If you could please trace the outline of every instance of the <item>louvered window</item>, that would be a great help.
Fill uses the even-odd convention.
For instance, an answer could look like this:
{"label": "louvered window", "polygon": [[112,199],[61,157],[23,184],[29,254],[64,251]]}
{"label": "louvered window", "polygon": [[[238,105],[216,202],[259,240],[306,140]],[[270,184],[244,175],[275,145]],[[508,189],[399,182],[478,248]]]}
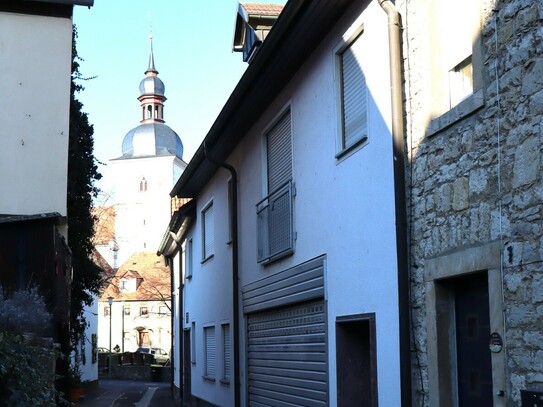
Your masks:
{"label": "louvered window", "polygon": [[291,116],[289,109],[276,123],[266,135],[267,185],[268,195],[261,201],[257,205],[258,239],[258,262],[268,262],[293,252],[293,212],[292,153]]}
{"label": "louvered window", "polygon": [[363,69],[363,58],[364,56],[362,51],[363,43],[362,35],[360,35],[338,52],[340,83],[341,123],[339,146],[339,154],[357,145],[366,140],[368,136],[367,123],[367,90],[366,81]]}
{"label": "louvered window", "polygon": [[214,222],[213,205],[213,201],[206,206],[202,212],[202,226],[203,236],[202,240],[203,244],[203,260],[206,260],[214,255]]}
{"label": "louvered window", "polygon": [[215,326],[209,326],[204,328],[204,339],[205,361],[205,368],[204,377],[207,379],[214,379],[216,375],[216,354],[215,331]]}
{"label": "louvered window", "polygon": [[222,324],[222,337],[223,359],[223,373],[222,382],[230,382],[231,360],[231,347],[230,328],[230,324]]}

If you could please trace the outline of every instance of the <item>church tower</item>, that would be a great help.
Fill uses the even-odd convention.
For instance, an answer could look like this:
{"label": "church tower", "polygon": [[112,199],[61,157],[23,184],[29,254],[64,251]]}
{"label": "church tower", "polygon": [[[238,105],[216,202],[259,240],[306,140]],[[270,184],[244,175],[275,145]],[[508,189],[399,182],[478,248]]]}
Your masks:
{"label": "church tower", "polygon": [[139,99],[141,106],[141,117],[140,124],[128,132],[122,141],[122,156],[111,160],[115,195],[115,213],[116,259],[113,267],[117,268],[135,252],[156,252],[171,216],[170,191],[187,164],[182,159],[183,145],[177,133],[165,124],[164,116],[165,88],[164,84],[158,76],[154,61],[152,37],[151,35],[148,67],[139,86]]}

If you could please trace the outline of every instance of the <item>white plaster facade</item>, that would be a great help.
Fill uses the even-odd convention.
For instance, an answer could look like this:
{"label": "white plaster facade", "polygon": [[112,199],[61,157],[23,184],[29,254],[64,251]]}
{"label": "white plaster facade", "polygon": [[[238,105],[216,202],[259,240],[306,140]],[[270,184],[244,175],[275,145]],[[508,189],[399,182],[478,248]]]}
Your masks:
{"label": "white plaster facade", "polygon": [[[0,134],[2,141],[0,152],[0,188],[5,199],[0,199],[0,213],[29,215],[41,213],[56,212],[66,216],[67,165],[68,153],[70,81],[71,71],[72,22],[70,18],[11,13],[0,13],[0,27],[2,72],[0,86],[5,96],[0,101],[0,108],[3,113]],[[40,61],[38,75],[35,61]]]}
{"label": "white plaster facade", "polygon": [[[394,192],[387,16],[377,2],[355,2],[337,19],[306,60],[257,117],[247,117],[251,127],[236,144],[226,160],[238,173],[239,283],[239,325],[240,405],[249,405],[247,328],[249,316],[242,296],[251,284],[287,270],[294,270],[312,259],[323,259],[323,301],[325,309],[327,396],[326,404],[333,406],[338,404],[336,353],[336,321],[344,317],[374,314],[376,330],[376,402],[383,406],[401,405],[398,282]],[[231,228],[229,224],[229,171],[219,168],[202,186],[197,180],[198,188],[184,174],[175,189],[183,197],[193,197],[196,201],[195,219],[184,236],[185,257],[184,278],[182,317],[184,331],[190,332],[191,376],[190,394],[215,405],[230,406],[235,404],[233,370],[229,382],[221,381],[224,365],[221,332],[223,324],[234,324]],[[293,254],[265,265],[257,260],[257,204],[267,195],[265,135],[279,116],[289,109],[292,136],[293,228],[295,236]],[[338,92],[337,50],[354,33],[360,33],[366,58],[361,61],[368,89],[367,110],[368,140],[339,156],[336,142],[340,118]],[[206,378],[204,329],[215,326],[216,380]],[[203,211],[213,204],[213,228],[214,254],[209,258],[203,258]],[[191,161],[186,171],[194,167]],[[195,169],[195,179],[201,174]]]}
{"label": "white plaster facade", "polygon": [[[80,349],[85,354],[84,363],[80,364],[81,372],[81,380],[92,382],[98,380],[98,364],[96,347],[97,345],[98,321],[98,302],[95,298],[91,305],[85,306],[83,312],[88,325],[83,340],[84,342]],[[96,342],[92,343],[94,339]]]}
{"label": "white plaster facade", "polygon": [[[143,328],[150,333],[151,342],[150,346],[160,348],[169,353],[171,346],[171,332],[170,311],[163,308],[166,305],[160,301],[114,301],[111,307],[111,343],[112,353],[117,345],[122,353],[123,349],[123,327],[124,329],[124,352],[135,352],[138,347],[138,330],[135,328]],[[98,313],[100,321],[98,328],[98,347],[109,349],[110,331],[110,326],[109,303],[100,300],[98,308]],[[140,316],[140,307],[146,307],[148,312],[147,316]],[[128,309],[130,314],[126,315],[123,311]]]}

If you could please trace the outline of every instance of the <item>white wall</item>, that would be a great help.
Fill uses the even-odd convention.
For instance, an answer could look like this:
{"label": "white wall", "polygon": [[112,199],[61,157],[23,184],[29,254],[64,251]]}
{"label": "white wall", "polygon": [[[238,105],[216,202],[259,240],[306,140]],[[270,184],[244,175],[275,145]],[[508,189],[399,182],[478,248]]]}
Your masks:
{"label": "white wall", "polygon": [[[329,392],[331,406],[336,403],[335,317],[372,312],[376,314],[379,405],[400,405],[399,349],[396,251],[393,176],[390,125],[390,99],[387,22],[386,15],[376,3],[372,1],[359,23],[364,23],[364,35],[371,46],[367,57],[372,59],[365,67],[370,99],[369,126],[369,144],[340,160],[336,159],[337,105],[335,97],[334,66],[334,49],[353,21],[345,21],[323,41],[321,47],[291,81],[289,86],[262,117],[232,156],[231,161],[240,173],[241,254],[240,261],[241,286],[304,262],[319,255],[326,254],[325,279],[328,324]],[[287,104],[291,107],[293,143],[293,174],[296,190],[294,201],[294,225],[297,236],[294,255],[264,267],[256,263],[256,203],[263,198],[262,137],[264,131]],[[242,337],[241,349],[246,348]],[[349,18],[356,14],[347,12]],[[242,370],[246,362],[242,359]]]}
{"label": "white wall", "polygon": [[[356,25],[364,24],[364,38],[368,45],[365,73],[369,89],[369,143],[340,159],[335,159],[338,112],[336,92],[334,51],[360,11],[356,9],[347,12],[336,28],[321,43],[319,48],[293,78],[281,95],[272,103],[229,158],[239,175],[240,253],[240,287],[325,254],[325,295],[328,323],[329,393],[331,406],[336,404],[336,359],[335,325],[336,317],[366,313],[376,313],[377,359],[379,405],[400,406],[400,385],[396,245],[392,156],[387,17],[376,2],[371,2]],[[196,321],[196,347],[197,361],[192,370],[192,393],[213,403],[231,405],[232,399],[222,398],[220,385],[202,381],[203,336],[202,327],[207,323],[217,324],[223,318],[231,318],[231,311],[227,308],[231,302],[230,262],[225,243],[228,230],[226,220],[226,172],[220,170],[197,198],[197,216],[210,199],[214,199],[215,217],[216,257],[200,266],[201,227],[199,218],[189,235],[194,237],[195,270],[192,280],[186,284],[186,308],[190,315],[189,323]],[[291,108],[293,143],[293,174],[296,190],[294,201],[295,251],[293,255],[264,267],[257,263],[256,230],[256,205],[263,197],[263,133],[287,105]],[[244,320],[241,320],[241,399],[245,403],[246,390]]]}
{"label": "white wall", "polygon": [[0,188],[3,199],[0,200],[0,214],[32,214],[48,212],[57,212],[66,216],[67,163],[68,148],[72,21],[68,18],[58,18],[6,13],[0,13],[0,60],[2,64],[2,74],[0,78],[0,86],[3,96],[0,100],[0,110],[2,114],[0,161]]}
{"label": "white wall", "polygon": [[92,354],[93,350],[92,343],[92,334],[98,335],[98,301],[95,299],[91,305],[84,307],[83,313],[87,321],[88,325],[85,331],[84,344],[85,360],[85,364],[81,365],[81,375],[82,381],[93,381],[98,380],[98,363],[97,358],[93,364]]}
{"label": "white wall", "polygon": [[[193,278],[185,280],[184,308],[189,314],[189,322],[184,321],[185,328],[190,328],[193,321],[196,325],[195,340],[196,350],[196,363],[192,365],[192,373],[191,389],[194,396],[202,398],[216,405],[223,406],[232,406],[234,401],[233,396],[233,379],[229,385],[220,384],[222,373],[221,323],[232,323],[232,274],[231,245],[229,245],[228,226],[227,186],[229,175],[225,170],[219,170],[216,176],[203,192],[198,196],[196,209],[197,219],[186,239],[193,238]],[[201,211],[212,199],[214,207],[214,235],[215,249],[213,258],[202,263],[202,253],[201,238],[202,234]],[[217,375],[215,383],[203,379],[205,354],[204,349],[203,327],[211,325],[215,326],[215,334],[217,349]]]}
{"label": "white wall", "polygon": [[[171,346],[171,324],[169,315],[163,316],[158,316],[159,307],[165,305],[160,301],[114,301],[112,305],[111,324],[111,346],[112,350],[118,344],[122,351],[122,341],[123,323],[125,332],[124,345],[124,351],[136,352],[137,346],[137,336],[136,327],[144,327],[151,331],[151,346],[160,348],[169,353]],[[104,316],[104,309],[109,307],[108,302],[100,301],[98,309],[98,346],[109,349],[110,327],[110,316]],[[139,310],[140,306],[144,306],[148,308],[149,317],[139,317]],[[130,315],[122,315],[123,306],[130,307]]]}

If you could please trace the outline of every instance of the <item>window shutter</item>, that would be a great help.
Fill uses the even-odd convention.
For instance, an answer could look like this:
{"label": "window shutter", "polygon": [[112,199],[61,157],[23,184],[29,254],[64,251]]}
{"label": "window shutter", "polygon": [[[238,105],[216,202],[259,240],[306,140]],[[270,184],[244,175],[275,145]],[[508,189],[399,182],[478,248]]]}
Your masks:
{"label": "window shutter", "polygon": [[268,194],[272,193],[292,178],[292,154],[291,131],[291,116],[289,109],[267,134],[267,161],[268,183]]}
{"label": "window shutter", "polygon": [[230,379],[231,358],[230,335],[230,325],[228,324],[222,325],[223,329],[223,377],[226,381]]}
{"label": "window shutter", "polygon": [[205,327],[204,330],[205,352],[206,355],[205,376],[212,378],[214,378],[216,373],[216,360],[215,331],[215,327]]}
{"label": "window shutter", "polygon": [[342,148],[348,148],[357,141],[367,136],[367,88],[365,78],[362,67],[361,37],[358,37],[341,55],[342,95],[343,144]]}

